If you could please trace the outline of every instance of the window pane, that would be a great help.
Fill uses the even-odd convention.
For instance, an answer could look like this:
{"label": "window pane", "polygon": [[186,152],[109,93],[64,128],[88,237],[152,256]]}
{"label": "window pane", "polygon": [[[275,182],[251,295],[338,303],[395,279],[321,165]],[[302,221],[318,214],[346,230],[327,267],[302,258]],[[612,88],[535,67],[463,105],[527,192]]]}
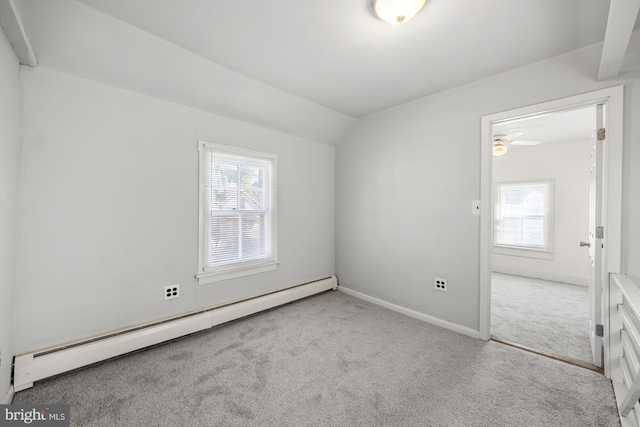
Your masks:
{"label": "window pane", "polygon": [[211,178],[213,187],[226,187],[230,186],[237,187],[238,181],[238,173],[237,166],[233,164],[222,164],[214,163],[212,170],[212,174]]}
{"label": "window pane", "polygon": [[213,189],[211,193],[211,210],[237,210],[238,206],[238,193],[236,189]]}
{"label": "window pane", "polygon": [[254,167],[242,166],[240,174],[241,177],[240,182],[240,187],[247,189],[262,189],[264,186],[264,169],[259,167]]}
{"label": "window pane", "polygon": [[242,190],[240,191],[238,207],[241,210],[261,210],[261,191],[250,191]]}
{"label": "window pane", "polygon": [[225,264],[239,259],[239,216],[212,216],[210,223],[211,236],[210,247],[210,261],[211,265]]}
{"label": "window pane", "polygon": [[553,230],[548,229],[553,221],[553,181],[538,181],[533,182],[496,184],[495,190],[500,196],[499,203],[495,208],[496,221],[494,227],[494,244],[499,245],[516,246],[538,250],[542,249],[550,251],[553,238],[549,233]]}
{"label": "window pane", "polygon": [[276,158],[273,154],[261,153],[217,144],[201,143],[200,148],[200,200],[202,221],[200,225],[200,245],[202,256],[198,267],[201,274],[234,272],[261,265],[260,260],[274,261],[277,256],[276,249],[277,236],[272,235],[272,225],[275,221],[275,207],[276,199],[272,200],[276,182],[275,170]]}
{"label": "window pane", "polygon": [[504,219],[502,222],[502,241],[499,243],[508,244],[520,244],[521,242],[522,229],[521,224],[522,224],[520,219]]}
{"label": "window pane", "polygon": [[269,209],[265,205],[263,197],[265,186],[265,176],[267,171],[264,167],[250,166],[243,165],[240,170],[240,186],[242,190],[239,197],[239,209],[244,210],[260,210]]}
{"label": "window pane", "polygon": [[266,257],[265,236],[266,225],[265,222],[266,214],[257,214],[255,215],[243,215],[242,220],[242,255],[243,259],[249,259],[262,257]]}
{"label": "window pane", "polygon": [[523,216],[543,216],[545,213],[545,194],[543,190],[539,189],[524,189],[523,212]]}
{"label": "window pane", "polygon": [[503,195],[503,208],[502,217],[520,217],[522,214],[522,206],[523,190],[504,190]]}
{"label": "window pane", "polygon": [[534,246],[538,246],[542,247],[545,246],[544,235],[544,218],[530,218],[528,219],[523,219],[523,224],[522,243],[526,245]]}

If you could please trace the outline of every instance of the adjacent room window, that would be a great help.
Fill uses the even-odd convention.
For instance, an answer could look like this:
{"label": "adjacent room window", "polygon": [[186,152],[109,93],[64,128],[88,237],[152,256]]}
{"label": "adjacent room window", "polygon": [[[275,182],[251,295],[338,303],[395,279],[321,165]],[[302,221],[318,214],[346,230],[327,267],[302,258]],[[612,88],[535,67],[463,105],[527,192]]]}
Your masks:
{"label": "adjacent room window", "polygon": [[535,182],[507,183],[496,183],[494,197],[495,202],[494,247],[499,248],[513,248],[523,250],[547,252],[552,252],[553,200],[553,181],[537,181]]}
{"label": "adjacent room window", "polygon": [[276,155],[237,148],[223,145],[200,141],[200,226],[199,283],[208,283],[275,269],[277,264],[276,207]]}

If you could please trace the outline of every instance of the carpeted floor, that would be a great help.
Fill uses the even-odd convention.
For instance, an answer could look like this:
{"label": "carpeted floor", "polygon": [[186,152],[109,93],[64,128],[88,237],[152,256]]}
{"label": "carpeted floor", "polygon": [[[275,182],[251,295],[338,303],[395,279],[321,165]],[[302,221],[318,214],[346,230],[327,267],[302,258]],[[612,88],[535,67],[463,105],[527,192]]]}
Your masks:
{"label": "carpeted floor", "polygon": [[335,291],[331,291],[146,350],[36,383],[34,387],[16,394],[13,403],[71,404],[71,423],[76,426],[471,426],[619,426],[619,421],[611,384],[603,375],[492,342],[485,342],[445,330]]}
{"label": "carpeted floor", "polygon": [[587,363],[593,364],[588,332],[589,321],[588,288],[576,285],[497,273],[492,273],[492,311],[491,330],[492,336],[529,347],[539,351]]}

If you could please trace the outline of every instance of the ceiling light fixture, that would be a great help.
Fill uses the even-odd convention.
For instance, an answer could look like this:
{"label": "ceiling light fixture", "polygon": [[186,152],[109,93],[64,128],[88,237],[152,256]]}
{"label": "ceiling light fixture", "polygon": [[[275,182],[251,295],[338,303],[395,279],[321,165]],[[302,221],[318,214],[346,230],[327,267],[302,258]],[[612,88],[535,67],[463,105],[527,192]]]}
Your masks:
{"label": "ceiling light fixture", "polygon": [[516,131],[508,134],[497,134],[493,135],[493,155],[497,157],[501,156],[507,153],[508,149],[508,146],[512,145],[515,146],[536,146],[541,144],[541,141],[535,140],[525,140],[515,139],[525,134],[520,131]]}
{"label": "ceiling light fixture", "polygon": [[427,0],[371,0],[371,5],[373,10],[378,17],[384,21],[393,25],[397,25],[408,22],[411,19],[422,9],[426,1]]}
{"label": "ceiling light fixture", "polygon": [[507,153],[508,149],[506,145],[503,144],[498,142],[499,143],[494,143],[493,148],[493,156],[497,157],[502,156]]}

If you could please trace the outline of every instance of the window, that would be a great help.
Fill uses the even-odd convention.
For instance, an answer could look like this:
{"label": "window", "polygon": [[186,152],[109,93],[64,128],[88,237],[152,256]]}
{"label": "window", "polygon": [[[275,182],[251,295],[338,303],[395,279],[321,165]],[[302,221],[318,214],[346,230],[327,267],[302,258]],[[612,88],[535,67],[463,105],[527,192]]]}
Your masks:
{"label": "window", "polygon": [[200,202],[199,283],[208,283],[276,269],[277,264],[276,225],[276,155],[263,153],[200,141],[199,145],[200,157]]}
{"label": "window", "polygon": [[550,253],[552,249],[552,237],[553,213],[552,209],[553,181],[539,181],[537,182],[513,183],[497,183],[494,190],[495,206],[494,247],[513,248],[522,250],[546,252]]}

